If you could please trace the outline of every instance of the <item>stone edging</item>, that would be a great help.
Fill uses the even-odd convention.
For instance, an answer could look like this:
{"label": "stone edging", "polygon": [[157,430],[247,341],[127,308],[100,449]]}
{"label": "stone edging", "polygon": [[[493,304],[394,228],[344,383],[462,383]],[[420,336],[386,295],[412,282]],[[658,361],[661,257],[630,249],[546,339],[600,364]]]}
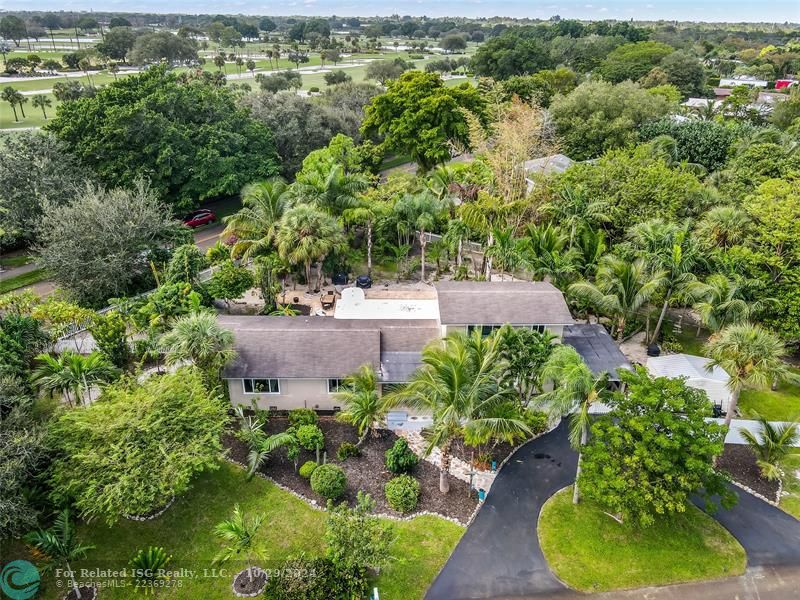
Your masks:
{"label": "stone edging", "polygon": [[[264,586],[259,590],[253,593],[248,594],[242,593],[237,592],[235,588],[235,583],[237,578],[244,573],[246,573],[250,567],[247,567],[235,575],[233,579],[232,587],[232,591],[235,596],[241,598],[247,598],[256,597],[262,594],[267,583],[268,575],[265,579]],[[265,571],[259,567],[253,566],[254,573],[257,574],[261,573],[266,575]]]}
{"label": "stone edging", "polygon": [[731,483],[735,486],[766,502],[775,507],[779,507],[779,501],[781,497],[782,491],[782,480],[779,480],[778,489],[776,495],[776,500],[771,500],[757,492],[745,485],[731,478]]}
{"label": "stone edging", "polygon": [[165,512],[175,503],[176,497],[173,495],[166,505],[154,514],[148,516],[130,515],[124,514],[122,515],[125,519],[133,521],[144,522],[153,520],[161,516]]}

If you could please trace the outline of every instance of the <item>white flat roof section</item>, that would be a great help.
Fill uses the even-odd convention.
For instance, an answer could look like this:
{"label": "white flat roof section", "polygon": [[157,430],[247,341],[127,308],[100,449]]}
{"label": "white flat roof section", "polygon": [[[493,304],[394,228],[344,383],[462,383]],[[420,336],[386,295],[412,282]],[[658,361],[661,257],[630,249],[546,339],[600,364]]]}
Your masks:
{"label": "white flat roof section", "polygon": [[341,297],[337,300],[334,313],[334,319],[368,319],[435,320],[439,320],[439,303],[437,299],[387,299],[381,298],[369,299],[365,297],[364,290],[354,287],[342,289]]}

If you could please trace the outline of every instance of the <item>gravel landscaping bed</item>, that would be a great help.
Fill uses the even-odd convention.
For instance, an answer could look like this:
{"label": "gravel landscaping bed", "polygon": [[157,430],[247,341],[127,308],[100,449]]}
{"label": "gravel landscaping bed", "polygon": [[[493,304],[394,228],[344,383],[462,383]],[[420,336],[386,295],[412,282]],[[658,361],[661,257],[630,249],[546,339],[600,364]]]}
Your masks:
{"label": "gravel landscaping bed", "polygon": [[762,478],[757,464],[755,455],[749,446],[736,444],[726,444],[724,450],[717,463],[719,468],[729,474],[733,480],[751,489],[770,500],[775,501],[779,487],[779,481],[769,481]]}
{"label": "gravel landscaping bed", "polygon": [[[394,475],[386,470],[384,462],[386,450],[391,447],[398,438],[392,431],[381,430],[378,437],[368,439],[361,448],[362,455],[339,462],[336,457],[336,451],[342,442],[356,443],[358,439],[355,429],[330,417],[320,417],[319,425],[325,436],[325,448],[328,462],[338,465],[346,472],[348,486],[342,499],[354,506],[358,490],[369,493],[376,505],[376,512],[396,516],[404,516],[391,508],[385,500],[384,486]],[[478,502],[474,494],[469,494],[469,487],[467,483],[449,475],[450,492],[443,496],[439,491],[439,470],[426,461],[421,460],[412,474],[420,482],[421,492],[418,507],[410,515],[422,512],[431,512],[466,523],[472,515]],[[260,471],[282,485],[324,506],[327,501],[311,490],[309,481],[295,472],[294,463],[288,460],[284,449],[278,449],[269,458]],[[223,442],[232,460],[246,464],[248,451],[246,446],[231,433],[224,435]],[[269,435],[283,431],[289,426],[288,419],[281,417],[271,417],[264,429]],[[299,465],[316,458],[315,452],[301,450]]]}

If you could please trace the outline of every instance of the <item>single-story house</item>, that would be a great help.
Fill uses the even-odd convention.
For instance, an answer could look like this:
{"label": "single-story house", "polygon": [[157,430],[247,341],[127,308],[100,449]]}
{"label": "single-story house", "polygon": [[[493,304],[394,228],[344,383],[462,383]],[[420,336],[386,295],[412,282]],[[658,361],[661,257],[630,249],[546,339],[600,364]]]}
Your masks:
{"label": "single-story house", "polygon": [[547,176],[553,174],[559,174],[564,172],[575,163],[573,160],[563,154],[555,154],[526,161],[522,164],[526,174],[527,189],[529,193],[533,189],[536,177]]}
{"label": "single-story house", "polygon": [[721,78],[719,84],[720,87],[728,87],[730,88],[743,85],[753,88],[755,87],[764,88],[768,87],[768,82],[749,75],[741,75],[727,78]]}
{"label": "single-story house", "polygon": [[717,366],[709,368],[710,361],[708,358],[686,354],[672,354],[656,357],[648,357],[646,368],[651,375],[659,377],[680,378],[685,378],[687,386],[705,391],[709,399],[715,406],[720,407],[722,411],[727,412],[732,398],[732,392],[728,389],[729,375],[722,368]]}
{"label": "single-story house", "polygon": [[[375,304],[363,304],[369,318],[356,318],[345,301],[345,312],[336,314],[335,318],[311,316],[219,316],[219,323],[234,333],[237,358],[224,370],[232,403],[249,405],[254,399],[260,408],[281,410],[303,407],[319,410],[336,410],[340,408],[336,395],[342,379],[356,371],[361,365],[368,364],[375,369],[382,391],[388,386],[405,383],[421,364],[421,353],[425,345],[454,331],[470,332],[478,328],[485,336],[505,324],[551,331],[561,339],[565,327],[575,324],[562,293],[548,282],[439,282],[434,288],[436,293],[435,310],[425,301],[399,299],[394,303],[375,298]],[[372,301],[356,293],[350,300],[357,303]]]}

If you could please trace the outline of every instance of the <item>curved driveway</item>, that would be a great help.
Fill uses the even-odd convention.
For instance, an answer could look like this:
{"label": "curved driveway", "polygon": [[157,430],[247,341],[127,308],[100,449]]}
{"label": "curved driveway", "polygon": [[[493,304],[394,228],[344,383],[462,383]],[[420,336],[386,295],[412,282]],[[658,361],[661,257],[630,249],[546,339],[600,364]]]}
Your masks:
{"label": "curved driveway", "polygon": [[[567,589],[551,572],[539,547],[536,524],[542,505],[554,493],[574,481],[577,456],[568,444],[566,423],[562,422],[554,431],[530,442],[517,451],[499,473],[484,504],[427,593],[426,600],[465,600],[509,598],[563,598],[588,597]],[[739,540],[748,555],[748,571],[744,576],[717,582],[687,584],[613,593],[612,598],[645,598],[800,598],[800,521],[778,509],[737,488],[740,502],[731,510],[720,510],[714,517]]]}

